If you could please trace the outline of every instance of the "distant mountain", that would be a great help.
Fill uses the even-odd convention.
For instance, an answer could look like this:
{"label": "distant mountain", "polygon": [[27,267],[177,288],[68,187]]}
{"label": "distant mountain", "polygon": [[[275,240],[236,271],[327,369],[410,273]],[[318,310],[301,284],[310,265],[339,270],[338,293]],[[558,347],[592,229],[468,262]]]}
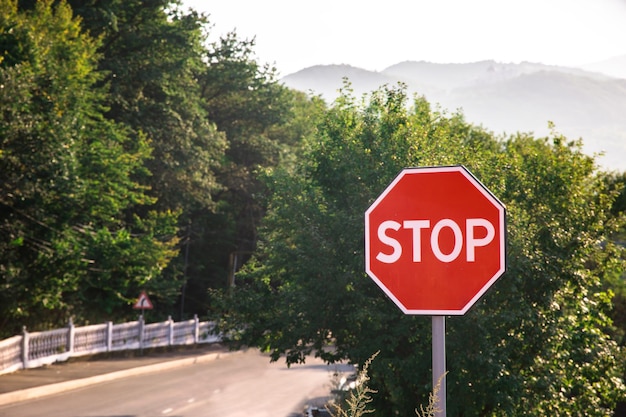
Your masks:
{"label": "distant mountain", "polygon": [[613,77],[618,78],[626,79],[626,55],[623,55],[583,66],[582,68],[588,71],[591,71],[606,74]]}
{"label": "distant mountain", "polygon": [[626,171],[626,79],[615,78],[597,71],[544,65],[533,63],[505,64],[492,61],[484,61],[466,64],[438,64],[420,61],[399,63],[377,73],[345,65],[317,66],[305,69],[282,78],[283,83],[292,88],[320,95],[328,101],[332,101],[338,96],[344,77],[348,79],[356,96],[367,94],[383,85],[394,85],[400,82],[406,84],[409,93],[423,95],[434,105],[448,111],[461,110],[468,121],[498,133],[532,132],[537,136],[548,135],[548,121],[554,122],[557,131],[572,139],[583,138],[586,152],[595,153],[604,151],[605,155],[598,160],[605,168]]}
{"label": "distant mountain", "polygon": [[359,94],[372,91],[378,89],[381,85],[388,84],[394,84],[398,81],[392,76],[388,76],[382,73],[374,72],[346,65],[327,65],[325,66],[316,66],[308,68],[287,76],[282,79],[285,84],[295,89],[316,94],[321,94],[326,100],[333,101],[339,94],[339,90],[343,85],[343,78],[348,78],[351,82],[355,80],[358,86]]}

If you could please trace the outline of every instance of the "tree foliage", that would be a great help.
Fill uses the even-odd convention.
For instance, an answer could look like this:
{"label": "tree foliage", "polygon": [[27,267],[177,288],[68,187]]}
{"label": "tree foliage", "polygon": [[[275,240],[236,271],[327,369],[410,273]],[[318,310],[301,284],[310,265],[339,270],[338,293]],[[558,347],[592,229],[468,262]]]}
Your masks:
{"label": "tree foliage", "polygon": [[430,390],[430,319],[403,315],[364,273],[363,212],[401,169],[408,166],[465,165],[508,207],[508,268],[506,273],[466,316],[449,318],[447,335],[448,375],[448,413],[457,416],[492,415],[609,415],[623,393],[621,350],[610,337],[611,294],[603,285],[604,279],[620,270],[619,249],[606,238],[621,225],[610,211],[615,194],[606,187],[605,175],[597,171],[592,158],[582,154],[580,143],[570,142],[556,132],[546,139],[520,133],[504,139],[465,122],[461,114],[448,115],[434,110],[423,98],[415,98],[410,109],[403,88],[378,90],[360,104],[344,93],[325,115],[296,172],[277,171],[270,179],[273,194],[256,258],[230,299],[226,328],[246,330],[235,334],[239,341],[268,349],[275,360],[284,355],[288,363],[301,362],[312,352],[332,362],[343,358],[362,365],[373,352],[381,351],[370,367],[371,387],[378,392],[372,405],[379,415],[410,415],[418,404],[425,404]]}
{"label": "tree foliage", "polygon": [[142,133],[146,135],[153,149],[152,156],[145,164],[151,174],[148,180],[151,195],[157,198],[156,205],[159,209],[174,210],[191,207],[213,207],[212,195],[220,187],[215,176],[215,170],[219,165],[226,146],[225,138],[208,118],[200,98],[197,78],[205,69],[204,56],[206,35],[202,27],[209,22],[195,13],[185,14],[170,6],[170,0],[132,1],[109,0],[104,2],[71,2],[77,14],[83,17],[85,29],[91,34],[101,36],[99,68],[106,76],[102,82],[109,85],[107,118],[124,124],[137,134]]}
{"label": "tree foliage", "polygon": [[231,253],[240,253],[236,269],[255,247],[256,229],[264,212],[269,189],[257,178],[283,160],[293,160],[301,139],[311,131],[309,116],[323,107],[320,100],[312,100],[277,83],[273,68],[259,65],[253,58],[253,41],[239,40],[234,32],[208,45],[209,18],[192,11],[183,12],[178,1],[160,0],[142,1],[2,0],[0,39],[0,99],[3,108],[0,123],[0,164],[3,168],[0,207],[2,211],[2,275],[4,289],[0,333],[13,334],[24,324],[38,329],[58,325],[73,315],[76,323],[127,317],[135,313],[128,307],[140,288],[148,290],[155,304],[154,316],[205,314],[210,308],[207,289],[226,286]]}
{"label": "tree foliage", "polygon": [[127,310],[130,297],[159,272],[173,256],[174,231],[173,215],[147,211],[143,216],[129,216],[127,209],[132,206],[150,206],[155,202],[136,179],[146,175],[144,164],[150,154],[150,147],[142,135],[133,135],[124,127],[103,117],[104,90],[96,87],[102,75],[96,70],[98,43],[81,31],[79,19],[74,18],[70,8],[65,2],[39,1],[31,10],[20,12],[15,1],[3,0],[1,9],[0,92],[0,160],[2,183],[0,190],[0,216],[2,264],[0,271],[2,282],[0,329],[16,332],[21,325],[43,328],[65,322],[70,314],[84,320],[112,318]]}
{"label": "tree foliage", "polygon": [[[86,30],[103,38],[99,67],[107,76],[102,82],[110,85],[106,117],[128,126],[135,134],[145,134],[152,148],[152,157],[144,164],[151,175],[143,183],[149,186],[149,194],[156,198],[156,210],[179,210],[179,254],[162,274],[181,284],[179,300],[181,315],[192,312],[203,314],[208,308],[207,289],[226,286],[231,254],[239,252],[238,260],[246,259],[255,246],[257,226],[265,211],[266,187],[256,178],[265,169],[274,166],[300,142],[295,131],[285,132],[284,126],[292,124],[296,117],[292,109],[300,94],[290,91],[277,82],[272,68],[258,64],[253,55],[254,41],[241,40],[233,32],[209,44],[209,22],[207,17],[194,12],[184,13],[178,3],[166,0],[138,1],[72,1],[77,13],[82,16]],[[160,300],[171,314],[173,293]]]}
{"label": "tree foliage", "polygon": [[216,172],[222,189],[213,196],[218,203],[217,212],[204,216],[206,223],[199,228],[217,224],[222,225],[221,237],[198,249],[214,254],[213,262],[195,266],[211,274],[213,278],[202,282],[196,275],[191,283],[205,295],[208,288],[223,288],[229,273],[228,266],[232,269],[238,269],[256,248],[257,229],[265,213],[269,190],[261,179],[265,172],[294,157],[300,146],[301,140],[312,132],[311,117],[323,108],[322,100],[310,100],[302,93],[290,90],[277,81],[275,68],[257,63],[253,55],[254,40],[239,40],[235,33],[229,33],[210,46],[206,56],[207,66],[199,78],[202,99],[209,117],[225,135],[228,145],[222,164]]}

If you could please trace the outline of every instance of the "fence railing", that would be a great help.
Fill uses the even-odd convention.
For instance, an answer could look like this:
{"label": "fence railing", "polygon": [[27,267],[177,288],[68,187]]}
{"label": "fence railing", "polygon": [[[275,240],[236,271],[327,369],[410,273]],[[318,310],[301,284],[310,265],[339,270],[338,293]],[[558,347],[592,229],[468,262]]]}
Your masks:
{"label": "fence railing", "polygon": [[196,316],[191,320],[176,322],[169,319],[165,322],[146,324],[141,316],[138,321],[116,324],[109,322],[103,324],[75,327],[71,321],[66,328],[37,332],[29,332],[23,328],[23,334],[0,341],[0,375],[22,369],[33,368],[67,360],[71,357],[75,357],[107,352],[169,346],[220,342],[222,337],[214,332],[215,327],[213,322],[200,322]]}

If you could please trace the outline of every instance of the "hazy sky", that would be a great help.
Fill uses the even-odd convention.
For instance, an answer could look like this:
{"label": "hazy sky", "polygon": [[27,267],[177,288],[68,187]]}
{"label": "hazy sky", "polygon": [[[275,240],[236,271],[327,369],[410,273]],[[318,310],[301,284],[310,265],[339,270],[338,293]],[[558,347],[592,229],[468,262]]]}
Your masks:
{"label": "hazy sky", "polygon": [[211,32],[213,39],[235,29],[241,39],[256,37],[255,51],[259,61],[276,65],[282,76],[316,64],[348,64],[366,69],[380,71],[393,64],[408,60],[423,60],[442,63],[457,63],[491,59],[503,62],[529,61],[572,66],[595,62],[626,53],[626,0],[383,0],[379,1],[357,0],[324,0],[308,1],[286,0],[183,0],[185,5],[210,14],[210,20],[215,25]]}

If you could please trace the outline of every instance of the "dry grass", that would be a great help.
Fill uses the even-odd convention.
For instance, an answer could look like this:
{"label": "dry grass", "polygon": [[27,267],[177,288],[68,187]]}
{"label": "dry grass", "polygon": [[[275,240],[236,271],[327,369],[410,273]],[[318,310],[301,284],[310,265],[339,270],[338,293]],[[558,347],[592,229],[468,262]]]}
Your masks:
{"label": "dry grass", "polygon": [[436,414],[442,410],[438,408],[439,399],[439,395],[443,378],[446,374],[445,373],[439,377],[437,384],[433,387],[433,391],[429,395],[429,400],[428,404],[425,408],[420,405],[419,410],[417,408],[415,411],[418,417],[435,417]]}
{"label": "dry grass", "polygon": [[[362,369],[359,371],[354,389],[350,391],[347,397],[342,403],[334,404],[330,404],[330,411],[333,417],[361,417],[376,411],[367,407],[372,401],[372,394],[377,393],[368,386],[369,377],[368,372],[370,365],[379,352],[375,352],[365,363]],[[441,386],[445,373],[439,379],[429,396],[428,406],[421,406],[415,410],[417,417],[435,417],[437,413],[441,411],[438,407]]]}
{"label": "dry grass", "polygon": [[339,404],[331,404],[333,417],[362,417],[363,415],[372,413],[375,411],[367,408],[372,399],[371,394],[377,393],[368,386],[369,377],[368,372],[370,364],[379,352],[375,352],[365,363],[362,369],[359,371],[354,389],[349,392],[348,396],[345,400],[346,410]]}

